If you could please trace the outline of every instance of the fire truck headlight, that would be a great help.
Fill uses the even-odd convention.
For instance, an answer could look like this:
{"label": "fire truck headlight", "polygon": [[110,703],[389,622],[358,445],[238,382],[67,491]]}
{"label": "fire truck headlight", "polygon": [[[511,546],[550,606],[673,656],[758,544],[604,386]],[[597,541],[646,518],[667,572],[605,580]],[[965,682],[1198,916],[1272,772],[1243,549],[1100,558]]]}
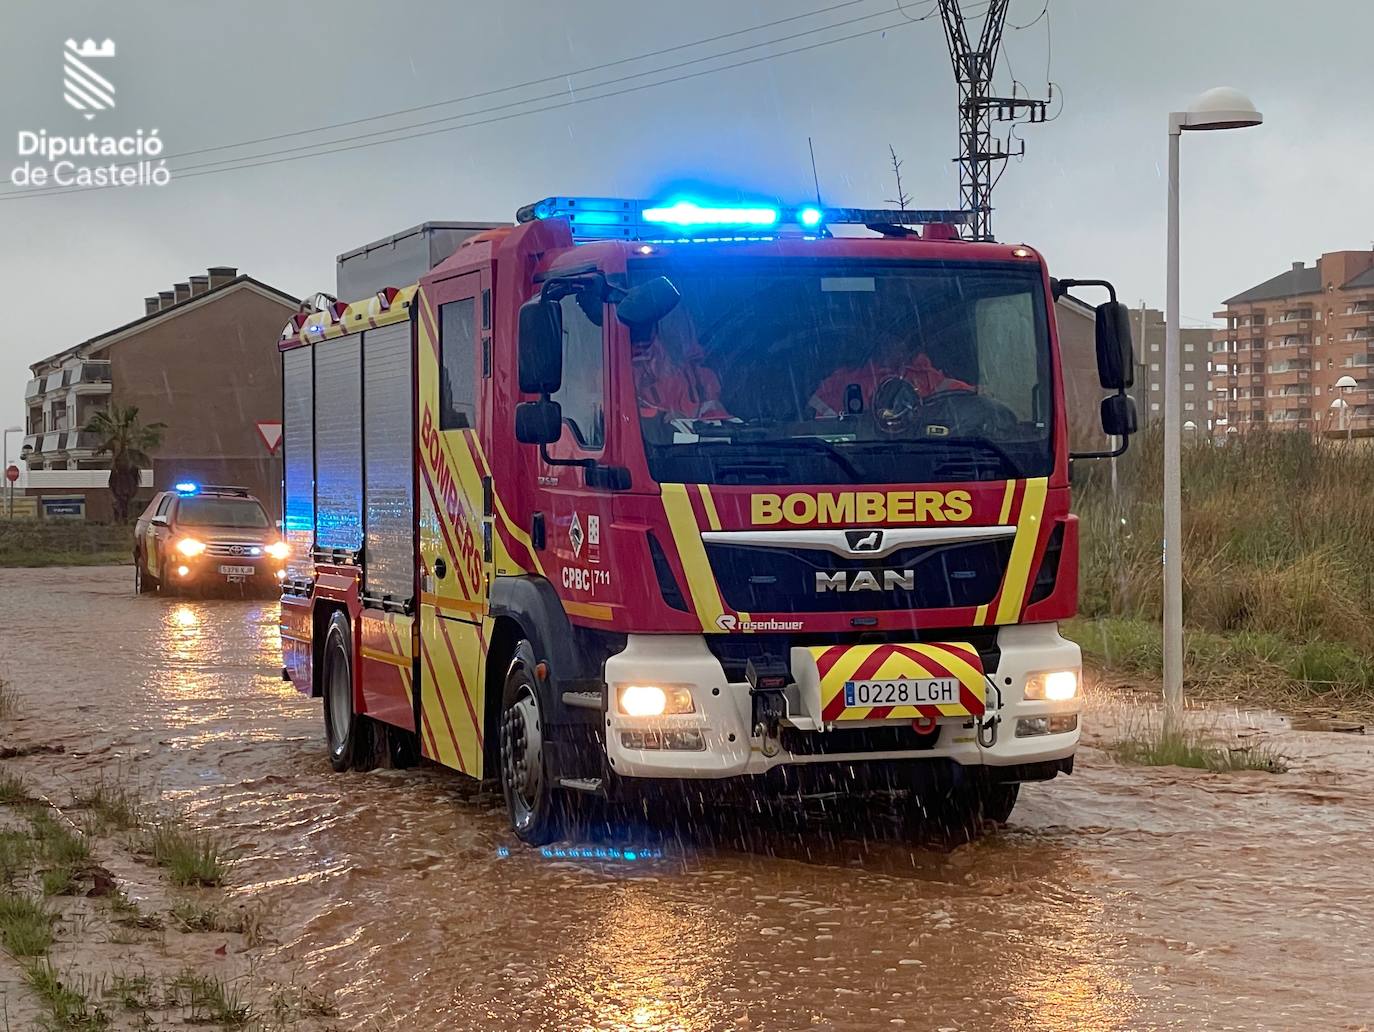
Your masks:
{"label": "fire truck headlight", "polygon": [[206,547],[205,543],[194,538],[187,537],[178,541],[176,547],[178,552],[187,557],[193,557],[199,555],[205,551]]}
{"label": "fire truck headlight", "polygon": [[620,713],[634,717],[647,717],[691,713],[695,710],[691,692],[686,686],[669,686],[627,684],[616,687]]}
{"label": "fire truck headlight", "polygon": [[290,547],[285,541],[277,541],[266,546],[265,551],[267,555],[274,559],[283,560],[289,556],[290,552]]}
{"label": "fire truck headlight", "polygon": [[1075,698],[1078,693],[1079,675],[1077,670],[1061,670],[1035,673],[1028,676],[1025,687],[1024,698],[1030,700],[1062,702]]}

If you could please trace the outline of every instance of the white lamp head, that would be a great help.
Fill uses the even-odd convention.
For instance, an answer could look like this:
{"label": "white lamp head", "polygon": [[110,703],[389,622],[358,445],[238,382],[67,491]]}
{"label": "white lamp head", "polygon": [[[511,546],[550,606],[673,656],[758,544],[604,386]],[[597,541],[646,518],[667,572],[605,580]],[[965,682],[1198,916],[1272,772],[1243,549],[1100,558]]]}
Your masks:
{"label": "white lamp head", "polygon": [[1335,387],[1345,390],[1353,390],[1359,385],[1353,376],[1347,374],[1342,376],[1335,382]]}
{"label": "white lamp head", "polygon": [[1331,403],[1329,407],[1335,410],[1343,409],[1348,407],[1348,403],[1342,398],[1336,398]]}
{"label": "white lamp head", "polygon": [[1179,130],[1215,130],[1247,127],[1261,124],[1264,118],[1249,98],[1238,90],[1228,87],[1216,87],[1201,94],[1193,100],[1186,111],[1174,114],[1173,119]]}

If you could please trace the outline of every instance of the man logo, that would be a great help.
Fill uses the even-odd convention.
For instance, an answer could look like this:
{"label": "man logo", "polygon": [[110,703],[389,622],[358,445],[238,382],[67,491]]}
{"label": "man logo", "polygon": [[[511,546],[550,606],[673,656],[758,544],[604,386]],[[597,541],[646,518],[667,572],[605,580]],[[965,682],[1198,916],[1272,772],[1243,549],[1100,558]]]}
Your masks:
{"label": "man logo", "polygon": [[880,529],[870,531],[846,531],[846,540],[850,551],[857,553],[869,553],[878,551],[882,548],[883,533]]}
{"label": "man logo", "polygon": [[107,39],[100,45],[89,39],[79,44],[74,39],[67,39],[64,52],[64,98],[69,105],[81,112],[87,120],[93,119],[96,112],[113,108],[115,104],[115,88],[109,80],[91,68],[87,61],[115,57],[115,45],[112,40]]}

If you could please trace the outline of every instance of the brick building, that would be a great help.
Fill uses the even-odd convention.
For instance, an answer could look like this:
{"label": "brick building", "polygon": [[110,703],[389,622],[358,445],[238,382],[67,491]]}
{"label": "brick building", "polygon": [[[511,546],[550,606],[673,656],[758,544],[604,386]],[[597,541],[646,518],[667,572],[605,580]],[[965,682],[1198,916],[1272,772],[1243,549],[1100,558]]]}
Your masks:
{"label": "brick building", "polygon": [[1367,433],[1371,426],[1370,365],[1374,358],[1374,251],[1344,251],[1324,253],[1312,267],[1296,261],[1289,270],[1229,298],[1215,316],[1226,320],[1226,328],[1213,332],[1213,368],[1211,386],[1215,409],[1214,434],[1227,434],[1258,426],[1318,433],[1344,428]]}
{"label": "brick building", "polygon": [[27,420],[23,456],[27,464],[26,494],[37,497],[39,513],[105,520],[112,517],[108,489],[108,457],[95,455],[96,440],[82,429],[94,411],[136,404],[141,422],[166,422],[163,444],[153,455],[152,469],[143,470],[140,500],[183,479],[240,485],[251,488],[273,513],[279,508],[280,458],[268,450],[256,424],[281,421],[281,384],[277,342],[281,329],[298,307],[298,300],[230,267],[215,267],[146,299],[141,317],[34,363],[25,392]]}

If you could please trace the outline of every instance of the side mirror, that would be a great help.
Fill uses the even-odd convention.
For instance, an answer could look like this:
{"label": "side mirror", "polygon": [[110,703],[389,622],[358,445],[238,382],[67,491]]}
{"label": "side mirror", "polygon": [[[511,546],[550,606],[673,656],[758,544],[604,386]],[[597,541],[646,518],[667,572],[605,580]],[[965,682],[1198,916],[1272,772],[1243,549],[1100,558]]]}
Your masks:
{"label": "side mirror", "polygon": [[158,514],[150,517],[150,524],[154,526],[165,527],[169,525],[168,517],[164,514]]}
{"label": "side mirror", "polygon": [[562,338],[561,311],[556,303],[536,298],[524,303],[519,310],[518,333],[518,372],[519,386],[522,393],[546,395],[556,393],[561,386],[562,372]]}
{"label": "side mirror", "polygon": [[622,297],[617,306],[617,318],[624,324],[633,328],[650,327],[671,312],[681,301],[680,293],[671,281],[660,275],[631,289]]}
{"label": "side mirror", "polygon": [[558,441],[561,436],[563,421],[560,403],[545,399],[540,401],[519,403],[515,408],[515,435],[518,441],[528,444],[547,445]]}
{"label": "side mirror", "polygon": [[1137,431],[1137,414],[1133,398],[1125,394],[1115,394],[1103,399],[1101,406],[1101,421],[1104,432],[1110,436],[1126,438]]}
{"label": "side mirror", "polygon": [[1100,383],[1103,388],[1113,390],[1123,390],[1132,387],[1134,376],[1134,358],[1130,327],[1129,311],[1124,304],[1116,301],[1108,301],[1096,307],[1096,350]]}

